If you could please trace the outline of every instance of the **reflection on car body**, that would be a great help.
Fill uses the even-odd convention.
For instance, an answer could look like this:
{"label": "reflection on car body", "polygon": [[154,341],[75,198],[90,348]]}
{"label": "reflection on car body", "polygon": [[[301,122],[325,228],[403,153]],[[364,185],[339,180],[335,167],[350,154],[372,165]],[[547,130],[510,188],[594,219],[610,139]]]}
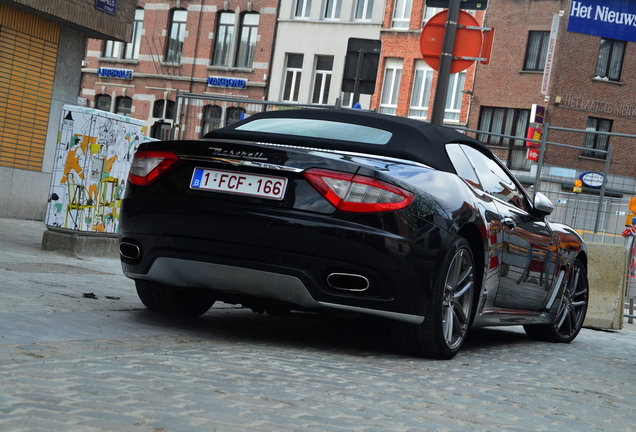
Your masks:
{"label": "reflection on car body", "polygon": [[570,343],[578,334],[585,316],[588,298],[586,245],[573,229],[546,221],[553,207],[541,193],[531,199],[502,163],[481,143],[451,129],[409,119],[353,110],[291,110],[261,113],[211,133],[201,140],[151,142],[142,145],[135,156],[121,210],[120,244],[123,272],[134,281],[142,302],[151,310],[191,316],[203,314],[217,301],[240,304],[259,312],[305,311],[320,312],[333,310],[374,315],[387,319],[395,345],[403,351],[420,356],[449,359],[457,354],[470,327],[522,324],[531,338]]}

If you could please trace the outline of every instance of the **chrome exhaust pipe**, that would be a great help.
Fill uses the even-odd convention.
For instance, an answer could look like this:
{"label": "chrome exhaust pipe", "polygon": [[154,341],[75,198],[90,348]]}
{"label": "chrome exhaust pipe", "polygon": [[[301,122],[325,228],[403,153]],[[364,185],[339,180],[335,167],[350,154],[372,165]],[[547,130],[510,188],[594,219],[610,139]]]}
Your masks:
{"label": "chrome exhaust pipe", "polygon": [[126,259],[133,260],[138,260],[141,256],[141,247],[136,244],[126,241],[122,241],[119,248],[121,257]]}
{"label": "chrome exhaust pipe", "polygon": [[355,292],[361,292],[365,291],[370,287],[370,283],[369,279],[361,275],[345,273],[332,273],[327,276],[327,282],[330,287],[339,290]]}

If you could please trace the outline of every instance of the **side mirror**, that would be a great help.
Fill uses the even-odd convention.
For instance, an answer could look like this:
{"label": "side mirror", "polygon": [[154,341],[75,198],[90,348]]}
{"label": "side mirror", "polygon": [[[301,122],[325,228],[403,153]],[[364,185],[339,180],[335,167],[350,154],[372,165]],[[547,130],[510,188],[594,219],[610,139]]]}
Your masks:
{"label": "side mirror", "polygon": [[543,194],[537,191],[534,196],[533,203],[534,209],[538,212],[545,216],[549,215],[554,211],[554,207],[551,201]]}

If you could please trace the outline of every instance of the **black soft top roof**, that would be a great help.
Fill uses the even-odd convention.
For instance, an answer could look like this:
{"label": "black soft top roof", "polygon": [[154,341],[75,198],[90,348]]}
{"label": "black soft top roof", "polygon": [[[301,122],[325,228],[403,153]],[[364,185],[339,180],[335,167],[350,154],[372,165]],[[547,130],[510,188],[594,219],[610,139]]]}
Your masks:
{"label": "black soft top roof", "polygon": [[[445,149],[446,143],[465,143],[492,157],[491,151],[481,143],[451,128],[407,118],[349,109],[336,110],[328,109],[293,109],[291,110],[271,111],[255,114],[244,120],[206,134],[203,138],[232,139],[283,144],[375,154],[405,159],[422,163],[437,169],[449,172],[455,172]],[[312,119],[355,124],[366,126],[390,132],[392,136],[386,144],[372,144],[347,140],[338,140],[285,134],[248,131],[237,129],[250,122],[269,118],[289,118]]]}

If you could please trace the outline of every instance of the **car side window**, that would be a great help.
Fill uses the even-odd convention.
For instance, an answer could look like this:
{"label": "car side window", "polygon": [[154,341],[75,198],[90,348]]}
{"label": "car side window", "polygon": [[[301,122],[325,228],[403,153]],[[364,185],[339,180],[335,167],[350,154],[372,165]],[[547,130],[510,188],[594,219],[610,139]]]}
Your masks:
{"label": "car side window", "polygon": [[460,177],[473,186],[481,190],[483,190],[481,183],[475,172],[474,168],[461,148],[459,144],[452,143],[446,145],[446,151],[459,177]]}
{"label": "car side window", "polygon": [[524,198],[524,194],[508,174],[492,159],[475,149],[462,144],[461,148],[472,163],[483,187],[484,191],[504,201],[521,209],[525,209]]}

